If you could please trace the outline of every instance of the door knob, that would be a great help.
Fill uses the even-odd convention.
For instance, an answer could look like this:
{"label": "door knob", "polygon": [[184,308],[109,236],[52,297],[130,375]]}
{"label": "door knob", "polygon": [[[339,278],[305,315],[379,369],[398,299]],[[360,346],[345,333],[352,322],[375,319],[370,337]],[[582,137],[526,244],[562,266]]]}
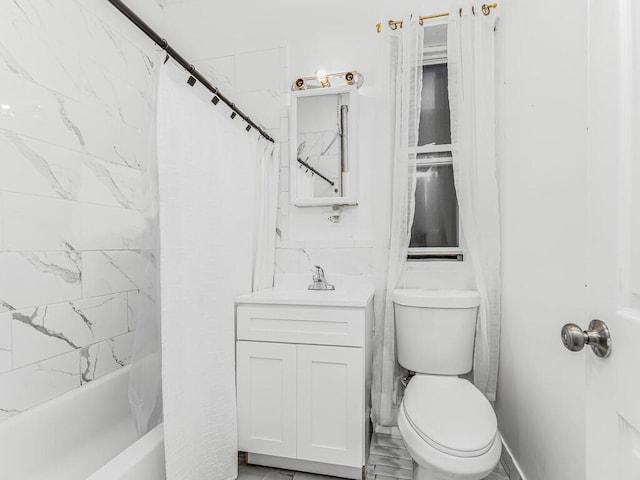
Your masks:
{"label": "door knob", "polygon": [[609,356],[611,352],[611,339],[610,332],[606,324],[602,320],[594,319],[589,324],[588,330],[582,330],[578,325],[570,323],[563,326],[561,332],[561,338],[564,345],[569,351],[579,351],[583,349],[585,345],[590,345],[593,351],[598,357],[605,358]]}

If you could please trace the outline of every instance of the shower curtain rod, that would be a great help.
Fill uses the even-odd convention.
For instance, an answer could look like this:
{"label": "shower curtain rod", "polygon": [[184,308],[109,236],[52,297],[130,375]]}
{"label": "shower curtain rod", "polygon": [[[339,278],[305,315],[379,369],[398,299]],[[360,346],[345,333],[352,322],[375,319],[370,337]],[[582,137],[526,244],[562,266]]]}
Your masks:
{"label": "shower curtain rod", "polygon": [[215,105],[221,100],[232,110],[231,119],[238,115],[248,124],[246,130],[256,129],[262,137],[275,144],[275,140],[239,109],[214,86],[191,64],[174,49],[170,46],[168,42],[157,33],[134,12],[120,0],[107,0],[116,8],[171,57],[176,61],[191,75],[188,81],[189,85],[193,86],[197,80],[215,95],[211,101]]}

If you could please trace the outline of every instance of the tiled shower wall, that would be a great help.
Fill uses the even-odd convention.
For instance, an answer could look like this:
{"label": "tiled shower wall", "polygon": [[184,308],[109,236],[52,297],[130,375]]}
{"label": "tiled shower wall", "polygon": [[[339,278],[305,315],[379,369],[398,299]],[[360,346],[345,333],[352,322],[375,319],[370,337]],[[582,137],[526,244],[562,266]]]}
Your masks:
{"label": "tiled shower wall", "polygon": [[150,148],[151,97],[155,47],[104,0],[1,0],[0,29],[0,421],[95,379],[130,362],[133,336],[132,311],[136,301],[140,234],[145,225],[138,210],[142,171]]}

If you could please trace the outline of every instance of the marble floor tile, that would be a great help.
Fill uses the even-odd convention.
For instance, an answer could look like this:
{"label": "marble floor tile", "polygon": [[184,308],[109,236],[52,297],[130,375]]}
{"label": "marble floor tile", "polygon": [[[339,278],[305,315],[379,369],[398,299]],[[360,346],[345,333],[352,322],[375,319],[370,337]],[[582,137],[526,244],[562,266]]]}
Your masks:
{"label": "marble floor tile", "polygon": [[237,480],[292,480],[295,472],[291,472],[284,470],[247,464],[241,462],[238,466],[238,475]]}
{"label": "marble floor tile", "polygon": [[509,480],[509,478],[506,474],[506,472],[504,473],[500,473],[496,471],[493,471],[489,476],[484,479],[487,480]]}
{"label": "marble floor tile", "polygon": [[293,478],[295,480],[337,480],[336,477],[327,476],[321,475],[302,472],[295,472]]}

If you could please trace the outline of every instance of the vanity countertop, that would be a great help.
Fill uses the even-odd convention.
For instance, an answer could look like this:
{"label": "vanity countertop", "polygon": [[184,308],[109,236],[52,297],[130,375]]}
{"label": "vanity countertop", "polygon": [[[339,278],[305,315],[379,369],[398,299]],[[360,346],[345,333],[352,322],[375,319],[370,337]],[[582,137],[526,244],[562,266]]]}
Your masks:
{"label": "vanity countertop", "polygon": [[343,275],[327,275],[327,281],[335,286],[335,290],[308,290],[307,287],[310,282],[310,276],[289,275],[277,279],[275,287],[234,297],[236,304],[276,304],[321,306],[366,307],[374,296],[374,290],[371,280],[363,277]]}

